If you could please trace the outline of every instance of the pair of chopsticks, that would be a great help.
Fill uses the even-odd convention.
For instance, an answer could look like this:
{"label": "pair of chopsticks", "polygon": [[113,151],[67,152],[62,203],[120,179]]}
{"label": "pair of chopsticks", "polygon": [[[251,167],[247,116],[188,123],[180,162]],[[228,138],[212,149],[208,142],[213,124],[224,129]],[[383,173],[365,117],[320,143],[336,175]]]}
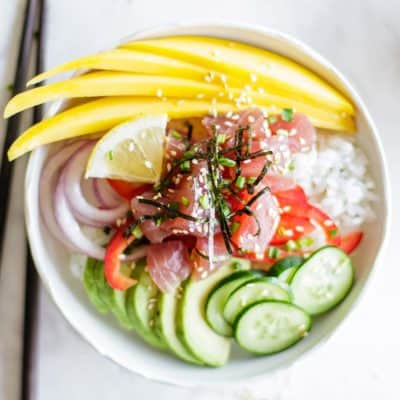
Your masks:
{"label": "pair of chopsticks", "polygon": [[[12,92],[13,96],[22,91],[25,87],[29,72],[34,45],[36,39],[36,49],[35,70],[36,74],[42,71],[42,51],[44,0],[27,0],[24,20]],[[26,249],[26,267],[23,340],[23,350],[21,380],[21,400],[30,400],[32,393],[32,386],[31,377],[33,361],[32,349],[35,337],[35,328],[38,288],[38,280],[29,247],[27,242]],[[3,258],[3,252],[5,237],[5,231],[10,199],[10,191],[14,173],[14,163],[10,163],[7,159],[7,151],[11,144],[18,136],[21,123],[21,114],[16,114],[7,121],[6,132],[2,153],[0,176],[0,263]],[[42,112],[40,107],[36,107],[33,112],[33,123],[39,122],[42,118]]]}

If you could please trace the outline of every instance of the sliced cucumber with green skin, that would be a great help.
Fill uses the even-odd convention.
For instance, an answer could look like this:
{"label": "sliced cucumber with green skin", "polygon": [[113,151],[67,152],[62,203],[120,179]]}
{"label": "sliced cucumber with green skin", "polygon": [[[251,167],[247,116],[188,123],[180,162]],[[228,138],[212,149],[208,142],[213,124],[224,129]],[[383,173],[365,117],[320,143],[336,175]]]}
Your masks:
{"label": "sliced cucumber with green skin", "polygon": [[286,349],[293,345],[306,336],[311,327],[311,317],[303,310],[299,307],[287,302],[277,301],[262,301],[246,307],[236,320],[234,328],[235,338],[238,344],[243,348],[250,352],[260,355],[266,355],[276,353]]}
{"label": "sliced cucumber with green skin", "polygon": [[223,314],[225,305],[229,297],[233,291],[243,284],[257,277],[262,275],[259,271],[239,271],[232,274],[216,284],[212,290],[208,298],[205,309],[207,322],[215,332],[223,336],[231,337],[233,333],[232,328],[224,318]]}
{"label": "sliced cucumber with green skin", "polygon": [[202,362],[198,360],[184,344],[177,333],[177,329],[176,322],[179,298],[182,296],[182,288],[179,288],[174,291],[167,293],[161,293],[158,300],[158,307],[159,313],[156,320],[156,325],[159,327],[160,333],[169,350],[177,356],[187,362],[195,364],[202,364]]}
{"label": "sliced cucumber with green skin", "polygon": [[351,261],[347,254],[339,248],[332,246],[325,246],[312,254],[301,266],[292,279],[291,285],[293,296],[293,302],[304,309],[311,315],[315,315],[323,313],[331,309],[344,299],[349,292],[353,284],[354,278],[354,269]]}
{"label": "sliced cucumber with green skin", "polygon": [[259,277],[261,278],[256,278],[244,283],[231,293],[227,301],[223,310],[223,315],[225,319],[229,324],[233,325],[236,319],[246,307],[256,302],[263,300],[278,300],[290,302],[291,298],[289,286],[286,290],[277,279],[272,277]]}
{"label": "sliced cucumber with green skin", "polygon": [[156,322],[157,304],[159,291],[157,287],[152,280],[149,274],[143,269],[140,274],[138,282],[130,291],[126,304],[129,317],[135,326],[138,333],[150,344],[158,348],[166,348],[166,346],[162,339],[157,333],[155,324]]}
{"label": "sliced cucumber with green skin", "polygon": [[194,355],[198,359],[205,364],[210,366],[217,367],[224,365],[227,361],[230,353],[231,341],[228,339],[219,335],[212,330],[206,321],[205,314],[205,305],[212,288],[220,281],[235,270],[235,262],[229,262],[214,272],[207,278],[200,280],[195,280],[191,278],[185,283],[182,297],[179,302],[178,306],[177,325],[177,331],[178,335],[187,347]]}
{"label": "sliced cucumber with green skin", "polygon": [[104,314],[108,312],[109,308],[105,302],[101,299],[96,283],[97,261],[91,258],[87,258],[87,261],[85,267],[83,279],[83,283],[87,294],[91,302],[100,313]]}
{"label": "sliced cucumber with green skin", "polygon": [[292,280],[295,274],[299,268],[298,266],[294,266],[285,270],[278,275],[278,279],[283,282],[289,284]]}
{"label": "sliced cucumber with green skin", "polygon": [[272,266],[268,271],[268,275],[277,277],[279,276],[285,271],[294,267],[298,267],[299,266],[303,263],[304,259],[303,257],[296,255],[292,255],[294,256],[289,256],[279,260],[274,264]]}

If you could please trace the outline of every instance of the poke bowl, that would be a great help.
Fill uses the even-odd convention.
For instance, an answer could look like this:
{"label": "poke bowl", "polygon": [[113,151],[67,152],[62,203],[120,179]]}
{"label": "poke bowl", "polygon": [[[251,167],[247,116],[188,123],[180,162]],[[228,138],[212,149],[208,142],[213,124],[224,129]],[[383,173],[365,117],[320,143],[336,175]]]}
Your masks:
{"label": "poke bowl", "polygon": [[154,380],[187,386],[243,380],[287,367],[328,338],[354,307],[380,257],[389,223],[389,188],[383,151],[376,128],[366,108],[351,84],[329,63],[310,48],[290,36],[268,29],[232,24],[201,24],[164,27],[133,35],[110,50],[69,63],[34,78],[32,84],[64,70],[84,70],[66,81],[37,88],[13,98],[6,109],[7,116],[45,101],[60,100],[52,106],[46,119],[26,132],[9,150],[10,160],[32,150],[25,182],[26,225],[33,256],[43,283],[63,315],[80,334],[103,355],[134,372]]}

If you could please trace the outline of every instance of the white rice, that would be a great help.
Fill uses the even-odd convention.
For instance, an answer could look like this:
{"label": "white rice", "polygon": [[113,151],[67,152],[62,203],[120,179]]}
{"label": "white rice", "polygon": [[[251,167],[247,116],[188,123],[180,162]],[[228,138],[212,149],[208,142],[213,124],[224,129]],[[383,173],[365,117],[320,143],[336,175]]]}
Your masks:
{"label": "white rice", "polygon": [[315,149],[308,153],[301,153],[296,155],[293,161],[293,170],[289,173],[304,189],[313,204],[317,205],[335,220],[343,233],[359,228],[364,222],[372,221],[375,217],[372,204],[378,199],[375,193],[375,185],[368,172],[368,159],[361,149],[348,137],[337,135],[319,134]]}

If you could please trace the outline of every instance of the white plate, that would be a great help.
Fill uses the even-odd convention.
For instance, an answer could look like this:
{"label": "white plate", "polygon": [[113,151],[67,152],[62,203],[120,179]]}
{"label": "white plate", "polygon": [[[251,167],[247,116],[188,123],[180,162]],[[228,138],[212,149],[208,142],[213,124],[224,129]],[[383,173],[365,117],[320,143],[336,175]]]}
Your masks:
{"label": "white plate", "polygon": [[[281,353],[267,357],[253,357],[235,350],[230,361],[224,368],[216,369],[195,367],[182,362],[167,354],[152,349],[133,334],[120,329],[112,317],[104,317],[98,314],[90,304],[80,281],[73,276],[69,267],[69,255],[65,249],[50,236],[41,223],[38,204],[39,179],[42,167],[48,151],[48,147],[42,147],[34,151],[30,158],[26,176],[25,192],[26,221],[30,244],[37,269],[53,300],[65,317],[80,334],[102,354],[132,371],[149,378],[184,386],[207,385],[240,380],[271,372],[289,365],[330,336],[341,322],[355,306],[372,270],[377,268],[378,257],[382,250],[389,222],[389,187],[383,152],[378,133],[365,106],[354,89],[342,75],[329,63],[318,54],[307,46],[293,38],[278,32],[262,28],[228,24],[198,24],[194,25],[175,25],[132,35],[130,39],[186,34],[205,35],[227,38],[244,42],[271,50],[293,59],[319,74],[351,98],[357,108],[358,143],[368,155],[371,171],[377,185],[377,191],[380,199],[376,207],[377,219],[375,223],[365,227],[365,237],[354,258],[357,269],[357,281],[351,293],[341,305],[316,321],[311,334],[297,345]],[[59,103],[52,108],[51,113],[56,112],[63,103]]]}

